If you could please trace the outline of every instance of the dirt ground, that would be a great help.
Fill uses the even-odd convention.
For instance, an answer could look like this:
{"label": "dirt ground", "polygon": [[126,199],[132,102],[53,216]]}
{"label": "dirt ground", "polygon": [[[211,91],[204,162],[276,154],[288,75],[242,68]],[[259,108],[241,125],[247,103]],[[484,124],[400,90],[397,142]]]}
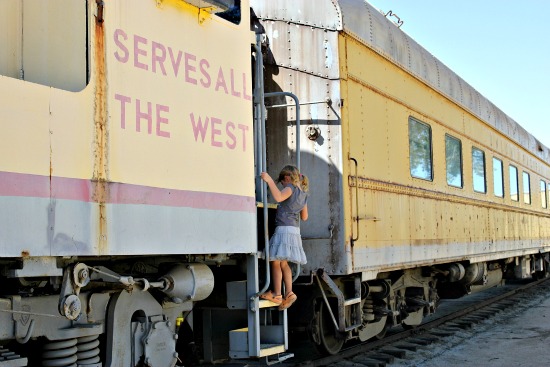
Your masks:
{"label": "dirt ground", "polygon": [[540,294],[530,299],[525,299],[513,307],[482,322],[470,330],[465,330],[452,337],[445,338],[416,353],[410,353],[409,359],[397,360],[390,366],[395,367],[413,366],[422,367],[459,366],[507,367],[528,366],[550,366],[546,352],[550,345],[550,294]]}

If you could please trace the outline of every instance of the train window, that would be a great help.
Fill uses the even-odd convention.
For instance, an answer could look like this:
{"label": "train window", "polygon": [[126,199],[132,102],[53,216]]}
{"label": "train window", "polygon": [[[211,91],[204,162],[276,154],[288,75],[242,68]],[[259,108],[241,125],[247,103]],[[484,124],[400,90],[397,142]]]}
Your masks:
{"label": "train window", "polygon": [[220,17],[229,21],[235,24],[240,24],[241,18],[241,7],[240,0],[207,0],[221,10],[215,13],[215,14]]}
{"label": "train window", "polygon": [[503,167],[503,163],[500,159],[493,157],[493,173],[494,191],[494,195],[498,197],[504,197],[504,186]]}
{"label": "train window", "polygon": [[547,196],[546,186],[546,182],[541,180],[540,183],[541,201],[541,206],[546,209],[548,205]]}
{"label": "train window", "polygon": [[485,160],[485,156],[483,151],[472,146],[472,167],[473,185],[474,191],[482,193],[487,193],[486,182],[486,175]]}
{"label": "train window", "polygon": [[446,135],[445,138],[446,160],[447,181],[448,185],[463,188],[462,167],[462,148],[460,140],[449,135]]}
{"label": "train window", "polygon": [[87,25],[88,9],[86,0],[68,0],[46,1],[35,0],[31,1],[0,1],[0,22],[2,29],[0,36],[0,75],[18,79],[60,89],[76,92],[84,89],[88,82],[88,38]]}
{"label": "train window", "polygon": [[525,172],[523,172],[523,189],[524,203],[529,204],[531,204],[531,198],[530,181],[530,177],[529,173]]}
{"label": "train window", "polygon": [[409,140],[410,162],[410,172],[413,177],[431,181],[433,179],[432,162],[432,156],[431,129],[430,125],[421,122],[411,117],[409,119]]}
{"label": "train window", "polygon": [[510,194],[511,200],[515,201],[519,201],[519,196],[518,175],[518,171],[516,167],[512,165],[509,166],[510,186]]}

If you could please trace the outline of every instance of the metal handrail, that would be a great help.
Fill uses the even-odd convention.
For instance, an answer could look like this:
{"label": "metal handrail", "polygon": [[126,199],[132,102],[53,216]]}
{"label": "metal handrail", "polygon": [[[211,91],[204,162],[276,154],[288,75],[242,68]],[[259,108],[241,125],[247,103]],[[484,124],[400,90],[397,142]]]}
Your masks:
{"label": "metal handrail", "polygon": [[[258,178],[267,165],[267,154],[265,145],[260,144],[266,141],[265,116],[263,70],[263,56],[261,50],[261,34],[256,34],[256,43],[254,46],[256,53],[256,87],[254,93],[254,102],[257,107],[254,111],[259,111],[259,124],[256,124],[258,129],[257,134],[257,156],[258,160],[257,171]],[[264,249],[266,265],[266,280],[263,288],[254,295],[251,300],[266,292],[270,285],[269,244],[268,221],[267,185],[262,179],[261,179],[261,190],[263,206],[264,236]]]}
{"label": "metal handrail", "polygon": [[[270,93],[266,93],[265,96],[266,98],[282,96],[287,96],[293,98],[295,103],[296,111],[296,166],[300,172],[300,163],[301,165],[300,156],[300,104],[297,96],[292,93],[288,92],[272,92]],[[297,263],[297,268],[296,275],[293,277],[292,282],[295,282],[299,275],[301,270],[301,265]],[[272,108],[281,107],[287,107],[292,105],[277,105],[273,106],[269,106]]]}

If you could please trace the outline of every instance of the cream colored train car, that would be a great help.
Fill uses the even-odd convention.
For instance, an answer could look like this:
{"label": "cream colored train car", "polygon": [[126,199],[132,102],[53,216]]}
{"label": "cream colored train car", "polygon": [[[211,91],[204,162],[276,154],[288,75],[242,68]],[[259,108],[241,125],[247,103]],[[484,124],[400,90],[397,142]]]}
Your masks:
{"label": "cream colored train car", "polygon": [[[548,204],[548,191],[550,183],[550,157],[548,149],[364,0],[332,0],[311,2],[305,1],[252,1],[253,8],[266,32],[266,91],[290,91],[302,103],[299,112],[302,134],[298,136],[293,132],[298,112],[292,100],[280,99],[268,102],[268,167],[275,174],[281,165],[295,158],[299,139],[302,172],[311,178],[310,220],[301,226],[308,263],[301,268],[302,281],[316,285],[304,288],[298,325],[306,327],[315,343],[325,352],[336,353],[347,338],[365,339],[383,334],[388,325],[414,326],[435,309],[440,296],[459,296],[476,289],[500,284],[504,275],[518,277],[541,276],[547,273],[550,244],[550,210]],[[313,273],[321,282],[307,278]]]}
{"label": "cream colored train car", "polygon": [[[205,360],[275,356],[286,350],[286,323],[269,326],[269,349],[260,320],[259,300],[257,221],[254,151],[252,53],[255,40],[249,24],[249,3],[245,0],[1,0],[0,5],[0,315],[0,366],[171,366],[195,358],[186,346],[204,325]],[[231,294],[238,304],[226,305],[226,283],[240,291]],[[202,312],[192,312],[198,302],[207,298],[214,300],[202,305]],[[235,337],[229,346],[230,329]]]}

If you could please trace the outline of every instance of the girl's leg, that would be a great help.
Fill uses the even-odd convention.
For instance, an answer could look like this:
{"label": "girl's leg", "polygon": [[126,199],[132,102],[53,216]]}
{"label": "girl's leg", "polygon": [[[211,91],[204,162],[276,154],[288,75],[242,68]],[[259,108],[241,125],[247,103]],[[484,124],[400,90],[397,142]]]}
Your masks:
{"label": "girl's leg", "polygon": [[292,272],[290,267],[287,261],[280,261],[280,267],[282,272],[282,276],[285,286],[285,296],[292,292]]}
{"label": "girl's leg", "polygon": [[283,273],[281,269],[281,261],[279,260],[275,260],[270,262],[271,268],[271,273],[273,289],[273,294],[274,296],[281,295],[281,286],[283,275]]}

